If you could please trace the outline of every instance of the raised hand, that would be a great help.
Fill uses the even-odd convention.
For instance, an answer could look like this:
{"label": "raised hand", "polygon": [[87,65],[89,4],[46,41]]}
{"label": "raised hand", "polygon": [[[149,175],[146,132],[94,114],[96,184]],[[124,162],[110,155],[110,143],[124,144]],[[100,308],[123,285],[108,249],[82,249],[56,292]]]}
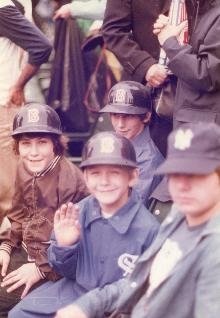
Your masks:
{"label": "raised hand", "polygon": [[63,204],[60,209],[57,210],[54,217],[54,231],[58,246],[69,246],[75,243],[79,240],[80,234],[79,213],[79,208],[78,206],[71,203],[67,203],[69,204]]}
{"label": "raised hand", "polygon": [[4,278],[1,284],[1,287],[5,287],[10,286],[7,290],[8,294],[9,293],[15,290],[23,285],[25,285],[25,287],[22,293],[21,298],[25,297],[32,286],[36,283],[42,279],[42,278],[35,264],[36,263],[27,263],[18,268],[18,269],[11,272],[6,276]]}

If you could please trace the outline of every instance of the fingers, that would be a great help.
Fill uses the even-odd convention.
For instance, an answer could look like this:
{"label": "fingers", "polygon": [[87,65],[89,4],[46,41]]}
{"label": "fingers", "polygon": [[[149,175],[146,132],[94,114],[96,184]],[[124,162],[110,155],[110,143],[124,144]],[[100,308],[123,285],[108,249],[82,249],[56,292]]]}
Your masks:
{"label": "fingers", "polygon": [[10,259],[10,255],[8,258],[3,260],[2,265],[1,275],[4,277],[6,276],[7,270],[9,265]]}
{"label": "fingers", "polygon": [[66,204],[64,204],[55,212],[54,221],[55,225],[58,222],[65,221],[63,220],[72,221],[78,220],[79,214],[79,206],[70,202]]}
{"label": "fingers", "polygon": [[27,294],[31,287],[31,285],[27,284],[26,285],[21,295],[21,299],[23,299]]}
{"label": "fingers", "polygon": [[149,69],[146,75],[146,79],[149,86],[153,87],[157,87],[161,85],[165,80],[167,77],[167,68],[163,66],[158,64],[153,64]]}
{"label": "fingers", "polygon": [[15,290],[21,286],[25,283],[20,277],[18,272],[16,271],[14,271],[10,273],[4,278],[2,284],[1,282],[1,287],[6,287],[10,285],[11,285],[7,290],[8,294],[9,293]]}
{"label": "fingers", "polygon": [[177,32],[180,34],[184,29],[187,30],[188,28],[188,21],[186,20],[182,22],[177,26]]}
{"label": "fingers", "polygon": [[66,19],[70,17],[70,11],[71,13],[70,6],[71,5],[67,4],[65,5],[64,5],[56,11],[54,15],[53,20],[58,20],[56,19],[61,18]]}

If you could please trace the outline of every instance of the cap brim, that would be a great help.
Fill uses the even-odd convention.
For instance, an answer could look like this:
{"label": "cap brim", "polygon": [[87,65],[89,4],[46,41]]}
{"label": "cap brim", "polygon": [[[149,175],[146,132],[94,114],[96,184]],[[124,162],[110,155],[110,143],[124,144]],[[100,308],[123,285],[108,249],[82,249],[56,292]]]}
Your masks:
{"label": "cap brim", "polygon": [[169,158],[164,161],[158,168],[155,173],[155,174],[159,175],[164,174],[197,174],[199,175],[212,173],[214,171],[219,167],[220,167],[220,163],[219,160],[210,158],[183,158],[177,157],[179,158]]}
{"label": "cap brim", "polygon": [[99,112],[102,113],[115,113],[137,115],[145,114],[151,111],[147,109],[148,108],[132,106],[120,104],[112,104],[110,105],[108,104],[102,108]]}
{"label": "cap brim", "polygon": [[80,167],[81,168],[90,167],[88,166],[103,165],[113,165],[129,167],[133,168],[137,168],[137,164],[134,162],[129,160],[123,159],[119,161],[118,158],[114,158],[110,157],[112,158],[96,158],[92,159],[90,158],[81,162]]}

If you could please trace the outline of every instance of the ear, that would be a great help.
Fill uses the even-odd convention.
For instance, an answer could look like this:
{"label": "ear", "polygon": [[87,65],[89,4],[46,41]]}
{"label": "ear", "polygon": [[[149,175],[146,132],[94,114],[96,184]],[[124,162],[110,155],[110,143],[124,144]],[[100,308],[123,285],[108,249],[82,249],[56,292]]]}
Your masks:
{"label": "ear", "polygon": [[147,124],[147,122],[148,124],[151,118],[152,113],[151,112],[147,112],[144,119],[143,118],[143,123]]}
{"label": "ear", "polygon": [[132,170],[130,174],[129,187],[132,187],[136,185],[138,181],[139,176],[139,172],[138,168],[136,168]]}

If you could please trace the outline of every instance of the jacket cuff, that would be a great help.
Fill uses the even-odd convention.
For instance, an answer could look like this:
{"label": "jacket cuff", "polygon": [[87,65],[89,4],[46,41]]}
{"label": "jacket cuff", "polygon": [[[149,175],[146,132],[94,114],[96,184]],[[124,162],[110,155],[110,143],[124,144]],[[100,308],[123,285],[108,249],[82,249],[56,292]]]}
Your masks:
{"label": "jacket cuff", "polygon": [[6,251],[10,256],[12,251],[12,246],[11,245],[6,243],[2,243],[0,246],[0,250],[3,250]]}
{"label": "jacket cuff", "polygon": [[37,270],[41,278],[44,279],[46,278],[46,276],[39,268],[35,263],[35,265]]}

